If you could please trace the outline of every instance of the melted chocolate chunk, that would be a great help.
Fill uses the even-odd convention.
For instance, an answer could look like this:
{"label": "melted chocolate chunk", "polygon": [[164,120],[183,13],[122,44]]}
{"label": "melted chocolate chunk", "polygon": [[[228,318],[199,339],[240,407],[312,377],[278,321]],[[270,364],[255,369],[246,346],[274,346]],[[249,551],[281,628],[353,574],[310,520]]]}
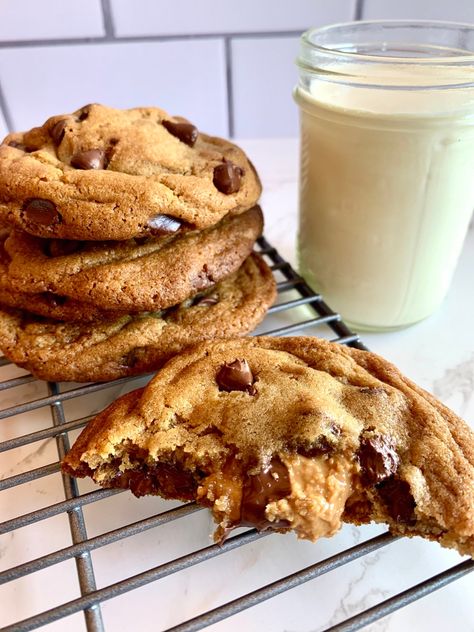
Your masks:
{"label": "melted chocolate chunk", "polygon": [[51,239],[44,242],[44,253],[49,257],[53,257],[65,256],[80,251],[84,245],[83,241],[69,240]]}
{"label": "melted chocolate chunk", "polygon": [[233,391],[245,391],[250,395],[255,395],[255,389],[253,385],[254,381],[253,375],[247,361],[245,360],[236,359],[236,360],[229,364],[224,364],[217,373],[216,380],[220,390],[228,392]]}
{"label": "melted chocolate chunk", "polygon": [[104,169],[105,163],[106,151],[99,149],[92,149],[90,150],[76,153],[71,159],[71,166],[78,169],[86,170],[95,169],[99,170]]}
{"label": "melted chocolate chunk", "polygon": [[55,204],[49,200],[41,199],[29,199],[24,204],[22,214],[24,220],[29,223],[53,226],[62,222],[62,218],[60,214],[56,209]]}
{"label": "melted chocolate chunk", "polygon": [[271,528],[280,528],[288,526],[288,521],[270,522],[265,515],[266,506],[270,503],[281,499],[291,494],[291,485],[288,470],[279,458],[274,458],[268,467],[255,475],[248,475],[243,483],[240,524],[246,526],[253,526],[260,530]]}
{"label": "melted chocolate chunk", "polygon": [[221,192],[225,194],[231,194],[236,192],[240,189],[243,170],[237,165],[229,161],[225,161],[225,162],[215,167],[213,174],[213,182],[216,188]]}
{"label": "melted chocolate chunk", "polygon": [[162,124],[168,132],[177,138],[182,142],[186,144],[191,147],[194,145],[198,137],[198,131],[196,127],[190,123],[184,122],[178,122],[178,123],[168,120],[163,120]]}
{"label": "melted chocolate chunk", "polygon": [[361,468],[361,476],[363,485],[371,485],[379,483],[396,472],[399,464],[399,457],[396,451],[393,439],[386,435],[362,435],[361,440],[360,447],[357,453]]}
{"label": "melted chocolate chunk", "polygon": [[211,295],[197,297],[194,299],[192,304],[193,306],[206,307],[214,305],[218,303],[219,301],[219,296],[216,294],[209,294]]}
{"label": "melted chocolate chunk", "polygon": [[148,459],[149,453],[147,449],[140,447],[134,444],[129,444],[127,448],[128,453],[128,457],[130,461],[135,461],[144,462]]}
{"label": "melted chocolate chunk", "polygon": [[68,123],[67,119],[62,119],[55,123],[49,130],[49,134],[55,146],[59,146],[64,137],[66,128]]}
{"label": "melted chocolate chunk", "polygon": [[160,495],[167,498],[186,500],[194,500],[196,495],[197,483],[193,475],[172,464],[157,464],[153,465],[142,465],[137,469],[133,468],[122,472],[119,469],[114,479],[110,482],[110,486],[130,489],[134,495],[138,497],[146,495]]}
{"label": "melted chocolate chunk", "polygon": [[414,512],[416,504],[411,492],[409,484],[405,481],[392,476],[378,485],[377,487],[379,495],[384,503],[389,514],[394,521],[406,524],[413,524],[416,520]]}
{"label": "melted chocolate chunk", "polygon": [[162,235],[177,232],[183,223],[179,220],[167,215],[162,215],[160,214],[149,219],[148,224],[151,234],[156,235]]}

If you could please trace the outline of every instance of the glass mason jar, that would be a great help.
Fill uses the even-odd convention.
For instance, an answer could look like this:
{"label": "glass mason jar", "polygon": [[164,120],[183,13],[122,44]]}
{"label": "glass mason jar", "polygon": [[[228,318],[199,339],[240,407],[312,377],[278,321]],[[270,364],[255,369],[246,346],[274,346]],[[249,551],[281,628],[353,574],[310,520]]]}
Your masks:
{"label": "glass mason jar", "polygon": [[434,22],[374,21],[333,25],[303,33],[298,61],[299,81],[293,96],[300,107],[301,137],[300,214],[298,241],[299,271],[349,323],[359,330],[387,330],[405,327],[430,315],[441,303],[449,286],[474,206],[474,25]]}

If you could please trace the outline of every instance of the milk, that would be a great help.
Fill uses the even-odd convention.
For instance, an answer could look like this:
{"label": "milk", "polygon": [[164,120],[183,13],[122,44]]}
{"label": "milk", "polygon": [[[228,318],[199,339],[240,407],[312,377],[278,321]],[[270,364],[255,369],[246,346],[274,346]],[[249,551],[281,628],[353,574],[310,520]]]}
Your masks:
{"label": "milk", "polygon": [[299,270],[314,288],[324,294],[329,304],[357,329],[389,329],[402,327],[423,319],[439,306],[447,291],[462,245],[474,205],[474,87],[464,86],[468,80],[474,81],[471,68],[385,66],[381,64],[367,68],[343,66],[344,77],[355,76],[354,84],[361,83],[360,78],[383,87],[376,88],[315,79],[305,88],[296,88],[295,97],[301,110],[300,226],[298,240]]}

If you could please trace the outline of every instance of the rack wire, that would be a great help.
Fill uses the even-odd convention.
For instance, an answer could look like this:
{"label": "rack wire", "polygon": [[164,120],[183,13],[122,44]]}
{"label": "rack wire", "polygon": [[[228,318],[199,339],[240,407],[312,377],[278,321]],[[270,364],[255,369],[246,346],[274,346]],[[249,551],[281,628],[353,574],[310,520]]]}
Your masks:
{"label": "rack wire", "polygon": [[[106,632],[101,610],[103,602],[217,557],[269,535],[250,530],[230,538],[221,545],[213,544],[100,588],[96,584],[92,553],[110,544],[129,538],[174,521],[183,521],[202,509],[194,503],[184,504],[88,538],[84,510],[91,503],[100,503],[124,490],[95,489],[81,493],[76,480],[62,473],[64,499],[4,521],[0,525],[0,534],[6,534],[55,516],[64,515],[68,518],[72,544],[37,557],[0,572],[0,584],[18,581],[29,575],[68,560],[74,560],[81,596],[1,628],[5,632],[21,632],[35,629],[62,619],[74,613],[84,612],[84,628],[89,632]],[[257,249],[270,264],[277,280],[279,298],[257,333],[278,336],[292,334],[316,328],[317,334],[359,349],[367,349],[360,339],[325,302],[319,294],[315,294],[309,286],[264,238],[260,238]],[[49,408],[52,424],[45,428],[10,438],[0,443],[0,453],[55,438],[58,461],[0,479],[0,492],[58,472],[61,460],[70,447],[69,434],[83,427],[93,415],[69,419],[64,408],[68,401],[105,390],[110,384],[91,384],[64,389],[64,385],[48,383],[48,395],[0,410],[0,419]],[[277,595],[323,575],[394,542],[397,538],[386,532],[250,592],[166,630],[184,632],[200,630]],[[357,630],[474,571],[474,560],[466,560],[327,629],[340,632]],[[0,382],[0,392],[38,382],[32,375],[24,375]],[[113,386],[125,384],[133,380],[126,378],[114,381]],[[279,327],[271,327],[272,317],[280,317]],[[0,367],[10,364],[6,359],[1,358]]]}

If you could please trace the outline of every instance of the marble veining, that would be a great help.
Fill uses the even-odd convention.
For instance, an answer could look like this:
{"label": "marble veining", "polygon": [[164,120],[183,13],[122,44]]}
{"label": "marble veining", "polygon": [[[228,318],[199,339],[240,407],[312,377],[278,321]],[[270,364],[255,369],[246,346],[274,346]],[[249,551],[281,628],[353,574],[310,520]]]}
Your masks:
{"label": "marble veining", "polygon": [[443,401],[447,401],[459,395],[462,401],[457,407],[459,414],[467,417],[469,410],[474,402],[474,353],[472,353],[469,359],[452,367],[447,367],[440,378],[436,379],[433,384],[433,392],[437,397]]}
{"label": "marble veining", "polygon": [[[359,564],[358,574],[347,583],[344,593],[337,608],[331,618],[313,632],[321,632],[326,628],[334,625],[364,610],[385,599],[389,596],[389,591],[378,587],[371,587],[368,591],[366,588],[368,570],[376,565],[383,564],[383,550],[362,559]],[[376,623],[374,629],[378,632],[385,632],[389,624],[390,617],[387,617],[383,620]],[[354,594],[362,589],[364,595],[360,597]]]}
{"label": "marble veining", "polygon": [[[54,438],[48,438],[40,443],[40,444],[15,463],[9,468],[0,472],[0,479],[8,478],[11,475],[31,469],[37,466],[36,460],[41,458],[49,446],[54,440]],[[27,447],[31,449],[31,445]],[[37,444],[31,444],[34,446]]]}

